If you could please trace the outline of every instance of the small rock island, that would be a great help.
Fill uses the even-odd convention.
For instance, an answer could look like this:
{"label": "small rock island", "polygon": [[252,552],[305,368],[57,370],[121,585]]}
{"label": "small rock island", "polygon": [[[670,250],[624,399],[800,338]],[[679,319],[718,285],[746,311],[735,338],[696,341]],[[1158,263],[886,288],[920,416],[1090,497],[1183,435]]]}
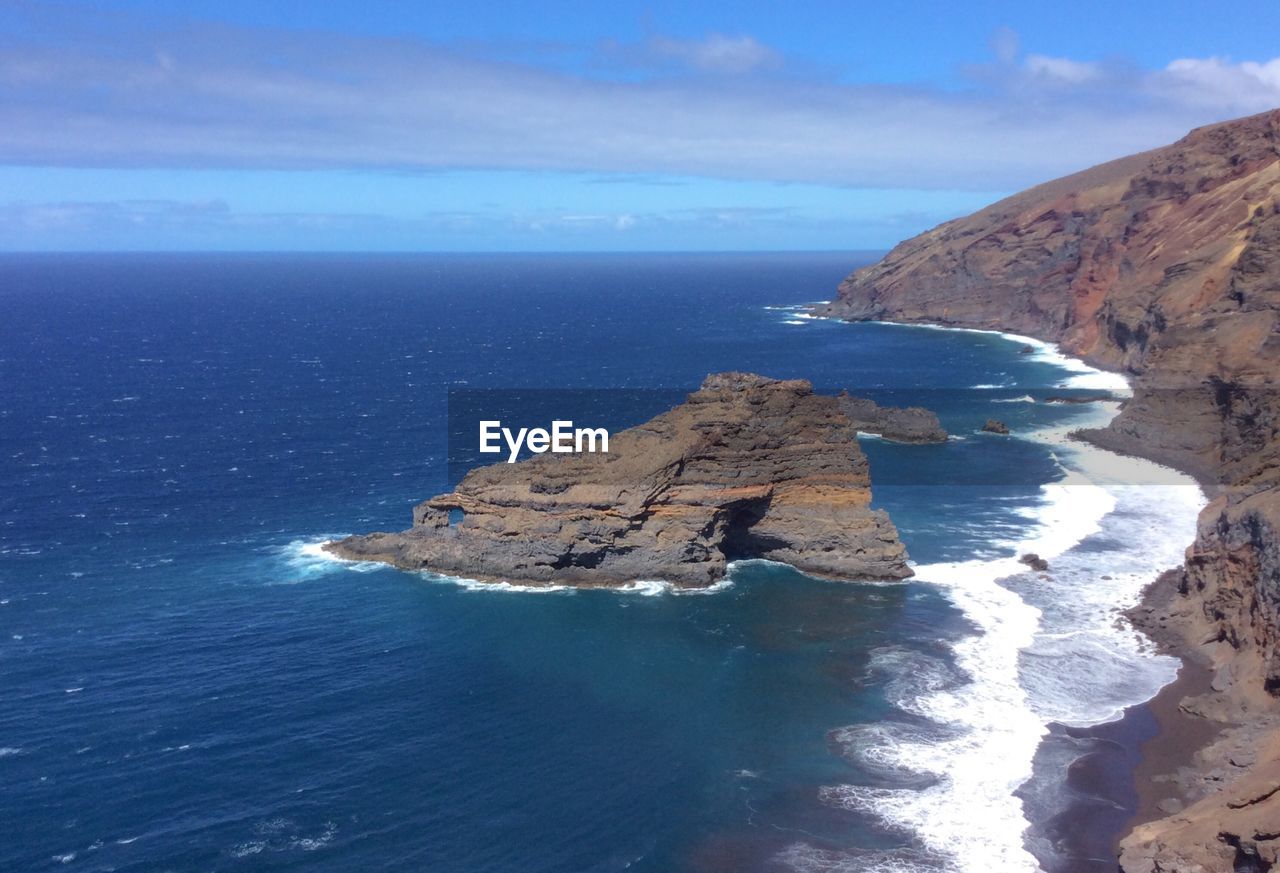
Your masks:
{"label": "small rock island", "polygon": [[758,558],[784,562],[807,574],[836,579],[901,579],[912,575],[905,549],[887,513],[872,508],[868,464],[856,441],[856,430],[836,398],[815,394],[809,381],[772,379],[743,372],[711,375],[682,404],[638,426],[612,435],[609,454],[545,454],[517,463],[473,468],[453,491],[432,498],[415,507],[412,528],[398,533],[371,533],[326,544],[327,551],[346,559],[386,562],[405,569],[530,585],[618,587],[640,580],[661,580],[686,588],[710,586],[722,578],[732,560]]}
{"label": "small rock island", "polygon": [[875,435],[891,441],[913,444],[945,443],[949,437],[935,413],[921,407],[910,407],[902,408],[881,406],[871,399],[852,396],[843,391],[838,397],[841,410],[850,420],[859,432]]}

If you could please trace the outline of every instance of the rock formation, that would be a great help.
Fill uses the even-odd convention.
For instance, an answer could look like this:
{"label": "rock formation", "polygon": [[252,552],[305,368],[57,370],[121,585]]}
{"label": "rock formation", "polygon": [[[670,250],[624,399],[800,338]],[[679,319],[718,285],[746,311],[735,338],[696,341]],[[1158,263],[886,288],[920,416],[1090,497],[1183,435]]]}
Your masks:
{"label": "rock formation", "polygon": [[[825,313],[847,318],[936,323],[1010,331],[1060,343],[1064,351],[1133,376],[1135,394],[1108,428],[1087,435],[1101,445],[1183,467],[1211,485],[1217,496],[1201,516],[1199,535],[1190,548],[1174,612],[1184,616],[1186,651],[1230,678],[1225,693],[1248,722],[1257,724],[1276,708],[1280,688],[1280,478],[1280,410],[1275,391],[1280,362],[1280,110],[1195,130],[1175,144],[1109,163],[1039,186],[899,244],[886,258],[849,276]],[[1247,766],[1226,766],[1218,790],[1169,819],[1145,824],[1125,842],[1122,863],[1125,871],[1271,869],[1280,841],[1280,793],[1264,790],[1280,777],[1280,743],[1267,741]]]}
{"label": "rock formation", "polygon": [[1046,572],[1049,568],[1049,564],[1047,560],[1035,553],[1025,553],[1019,557],[1019,562],[1024,564],[1038,572]]}
{"label": "rock formation", "polygon": [[638,580],[665,580],[682,587],[708,586],[723,577],[729,560],[758,557],[784,562],[806,573],[840,579],[899,579],[912,575],[895,528],[884,511],[872,510],[868,465],[857,444],[855,431],[834,397],[816,395],[807,381],[780,381],[743,373],[711,375],[683,404],[638,426],[612,435],[608,454],[543,454],[519,463],[480,467],[467,474],[455,490],[417,505],[410,530],[351,537],[325,547],[343,558],[389,562],[402,568],[537,585],[619,586]]}
{"label": "rock formation", "polygon": [[892,441],[915,444],[947,442],[948,435],[933,412],[921,407],[883,407],[871,399],[852,396],[843,391],[838,397],[840,409],[859,432],[878,435]]}
{"label": "rock formation", "polygon": [[983,425],[981,429],[984,432],[1000,435],[1008,435],[1010,432],[1009,428],[1004,422],[990,417]]}

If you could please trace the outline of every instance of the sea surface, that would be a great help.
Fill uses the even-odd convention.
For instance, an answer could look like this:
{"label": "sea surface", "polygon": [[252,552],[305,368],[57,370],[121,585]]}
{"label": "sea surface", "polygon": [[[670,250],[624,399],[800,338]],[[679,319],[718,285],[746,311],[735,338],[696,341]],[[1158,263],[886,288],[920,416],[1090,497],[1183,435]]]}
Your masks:
{"label": "sea surface", "polygon": [[[1026,340],[995,334],[812,319],[803,304],[827,299],[863,253],[729,255],[3,255],[0,260],[0,871],[132,871],[381,870],[519,873],[1033,870],[1054,851],[1026,829],[1066,802],[1052,782],[1020,791],[1048,725],[1105,722],[1173,678],[1176,663],[1150,654],[1116,614],[1191,541],[1200,494],[1186,478],[1067,440],[1070,429],[1109,418],[1114,405],[1045,403],[1053,395],[1121,390],[1124,384]],[[694,389],[708,372],[747,370],[934,408],[955,438],[943,446],[906,446],[864,437],[878,504],[896,520],[918,574],[900,585],[819,582],[778,564],[741,562],[714,592],[680,595],[651,582],[622,591],[535,591],[327,560],[318,545],[340,534],[407,527],[412,504],[449,486],[447,397],[460,389]],[[621,427],[662,411],[638,404],[590,424]],[[980,432],[988,416],[1008,422],[1011,437]],[[1016,560],[1029,551],[1051,562],[1043,575]]]}

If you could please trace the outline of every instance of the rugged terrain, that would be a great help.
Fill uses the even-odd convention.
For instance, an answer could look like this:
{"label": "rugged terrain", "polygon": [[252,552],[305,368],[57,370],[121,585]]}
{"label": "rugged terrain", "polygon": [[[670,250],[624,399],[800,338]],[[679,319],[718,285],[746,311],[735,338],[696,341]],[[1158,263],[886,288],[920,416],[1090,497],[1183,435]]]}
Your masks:
{"label": "rugged terrain", "polygon": [[859,432],[877,435],[891,441],[918,444],[947,442],[948,434],[942,427],[936,414],[921,407],[910,407],[902,408],[881,406],[871,399],[852,396],[843,391],[838,397],[841,410]]}
{"label": "rugged terrain", "polygon": [[1163,819],[1142,823],[1122,844],[1121,866],[1126,872],[1272,870],[1280,850],[1280,742],[1270,729],[1280,702],[1280,488],[1280,408],[1274,391],[1280,372],[1280,110],[1195,130],[1176,144],[1105,164],[1031,189],[902,243],[879,262],[850,275],[824,313],[850,319],[922,322],[1010,331],[1060,343],[1064,351],[1132,376],[1135,394],[1108,428],[1085,436],[1098,444],[1178,466],[1199,476],[1212,498],[1162,611],[1166,627],[1178,629],[1164,641],[1216,671],[1211,693],[1182,703],[1183,710],[1222,724],[1219,740],[1196,753],[1195,769],[1205,776],[1188,795],[1189,806]]}
{"label": "rugged terrain", "polygon": [[612,435],[608,454],[543,454],[515,464],[501,463],[471,470],[454,490],[417,505],[410,530],[353,537],[325,546],[338,556],[479,579],[542,585],[620,586],[640,580],[665,580],[682,587],[708,586],[720,579],[733,559],[762,558],[785,562],[806,573],[841,579],[899,579],[912,575],[896,530],[885,512],[871,509],[868,464],[857,445],[856,432],[835,398],[816,395],[808,381],[780,381],[740,372],[711,375],[683,404],[636,427]]}

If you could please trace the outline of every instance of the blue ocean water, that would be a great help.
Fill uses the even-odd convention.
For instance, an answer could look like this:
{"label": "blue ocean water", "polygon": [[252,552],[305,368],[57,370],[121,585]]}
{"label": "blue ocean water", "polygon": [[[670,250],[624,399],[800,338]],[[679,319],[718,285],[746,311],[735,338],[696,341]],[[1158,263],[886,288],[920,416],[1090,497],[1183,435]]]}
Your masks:
{"label": "blue ocean water", "polygon": [[770,255],[319,256],[235,255],[4,256],[0,261],[0,800],[0,870],[104,870],[760,871],[783,869],[906,869],[943,862],[936,844],[831,789],[914,791],[930,782],[849,746],[889,725],[927,743],[957,729],[902,702],[974,682],[954,647],[982,629],[948,589],[925,578],[895,586],[817,582],[779,565],[738,564],[726,589],[706,595],[510,592],[325,561],[314,546],[334,534],[407,527],[411,504],[446,487],[446,398],[450,388],[694,388],[709,371],[747,370],[933,406],[959,440],[927,448],[865,440],[879,505],[889,509],[918,565],[1004,558],[1031,529],[1062,466],[1051,445],[978,433],[991,414],[1020,431],[1064,425],[1087,409],[1008,400],[1063,382],[1064,368],[999,336],[809,320],[790,307],[826,298],[863,255],[839,253]]}

